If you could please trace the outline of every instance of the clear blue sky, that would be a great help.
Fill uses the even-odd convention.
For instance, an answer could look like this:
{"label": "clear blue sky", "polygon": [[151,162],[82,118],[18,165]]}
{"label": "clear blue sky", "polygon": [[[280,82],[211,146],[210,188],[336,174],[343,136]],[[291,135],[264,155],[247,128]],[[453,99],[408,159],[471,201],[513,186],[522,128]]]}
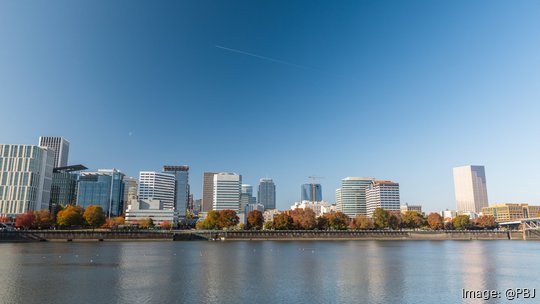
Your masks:
{"label": "clear blue sky", "polygon": [[308,181],[307,176],[314,174],[322,177],[324,199],[334,202],[334,191],[345,176],[366,176],[400,182],[402,202],[421,203],[427,211],[454,208],[452,167],[467,164],[485,164],[490,202],[540,202],[540,140],[540,1],[141,1],[0,1],[0,143],[36,143],[39,135],[64,136],[71,142],[69,163],[82,163],[92,169],[116,167],[135,177],[139,170],[159,170],[163,164],[188,164],[191,168],[191,185],[196,198],[200,197],[202,171],[231,171],[241,173],[245,182],[256,186],[260,177],[273,177],[277,185],[278,208],[284,209],[300,197],[300,185]]}

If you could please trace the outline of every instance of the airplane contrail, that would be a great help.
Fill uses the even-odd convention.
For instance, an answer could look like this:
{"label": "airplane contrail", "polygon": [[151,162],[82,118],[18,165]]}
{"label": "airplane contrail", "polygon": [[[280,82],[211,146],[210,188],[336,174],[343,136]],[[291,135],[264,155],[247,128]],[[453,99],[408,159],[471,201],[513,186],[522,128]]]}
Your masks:
{"label": "airplane contrail", "polygon": [[245,55],[265,60],[273,62],[287,65],[292,66],[298,68],[309,70],[316,70],[316,69],[309,67],[300,65],[285,61],[269,57],[259,55],[239,50],[218,45],[215,45],[216,48],[222,49],[227,51]]}

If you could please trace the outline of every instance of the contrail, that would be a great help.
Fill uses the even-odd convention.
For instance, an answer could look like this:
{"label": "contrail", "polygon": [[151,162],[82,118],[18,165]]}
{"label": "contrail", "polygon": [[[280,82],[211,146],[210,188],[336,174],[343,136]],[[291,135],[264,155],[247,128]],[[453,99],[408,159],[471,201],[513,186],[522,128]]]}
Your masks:
{"label": "contrail", "polygon": [[273,62],[287,65],[302,69],[311,70],[316,70],[316,69],[309,67],[296,64],[281,60],[269,57],[267,57],[247,52],[222,46],[218,45],[215,45],[216,48],[222,49],[227,51],[245,55],[265,60]]}

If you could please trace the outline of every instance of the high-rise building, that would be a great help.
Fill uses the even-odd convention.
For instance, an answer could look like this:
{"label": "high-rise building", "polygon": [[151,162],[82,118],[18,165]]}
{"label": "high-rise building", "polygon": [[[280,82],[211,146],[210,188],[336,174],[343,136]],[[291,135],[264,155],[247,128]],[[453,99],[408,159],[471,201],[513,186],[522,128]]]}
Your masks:
{"label": "high-rise building", "polygon": [[61,167],[66,167],[68,162],[69,146],[69,141],[62,137],[47,137],[43,136],[39,138],[39,146],[51,148],[54,152],[54,168]]}
{"label": "high-rise building", "polygon": [[218,173],[214,175],[213,207],[212,209],[217,211],[226,210],[233,210],[239,213],[240,209],[240,196],[242,179],[241,175],[234,173]]}
{"label": "high-rise building", "polygon": [[160,200],[163,210],[175,210],[175,175],[173,174],[148,171],[141,171],[139,177],[138,196],[139,200]]}
{"label": "high-rise building", "polygon": [[204,172],[203,176],[202,197],[201,208],[201,212],[207,212],[213,209],[213,200],[214,182],[214,178],[215,172]]}
{"label": "high-rise building", "polygon": [[0,215],[5,216],[12,216],[30,211],[45,209],[49,210],[50,196],[54,162],[54,157],[53,150],[45,147],[40,147],[33,145],[6,145],[0,144]]}
{"label": "high-rise building", "polygon": [[467,165],[469,166],[464,166],[453,168],[453,172],[455,191],[455,195],[457,210],[459,212],[474,212],[476,213],[481,212],[483,207],[488,207],[488,200],[486,182],[485,170],[484,166],[475,166]]}
{"label": "high-rise building", "polygon": [[60,205],[64,206],[76,204],[77,194],[77,181],[79,176],[79,172],[88,169],[82,165],[73,165],[71,166],[54,168],[53,170],[50,203],[50,211],[54,213]]}
{"label": "high-rise building", "polygon": [[124,203],[124,208],[127,208],[131,201],[136,201],[138,198],[138,179],[131,177],[124,177],[123,181],[124,183],[124,195],[123,199]]}
{"label": "high-rise building", "polygon": [[[301,201],[322,201],[322,186],[319,184],[303,184],[301,187]],[[313,199],[313,193],[315,193],[315,199]],[[314,192],[313,190],[314,187]]]}
{"label": "high-rise building", "polygon": [[258,203],[263,205],[265,209],[276,209],[276,188],[274,183],[272,179],[268,178],[262,178],[259,183],[258,192]]}
{"label": "high-rise building", "polygon": [[391,182],[392,181],[373,180],[371,184],[366,190],[366,198],[367,216],[372,218],[375,209],[380,208],[392,212],[400,212],[400,204],[399,183]]}
{"label": "high-rise building", "polygon": [[183,165],[181,166],[163,166],[163,172],[168,173],[174,174],[175,178],[175,209],[180,217],[185,217],[188,207],[190,190],[189,181],[189,166]]}
{"label": "high-rise building", "polygon": [[241,187],[240,207],[240,210],[244,210],[247,205],[256,203],[256,200],[254,196],[253,198],[253,188],[251,185],[247,184],[242,184]]}
{"label": "high-rise building", "polygon": [[123,214],[124,210],[124,203],[123,199],[124,195],[124,181],[123,183],[124,174],[116,169],[100,169],[96,172],[82,172],[79,177],[77,196],[77,204],[85,208],[90,205],[97,205],[101,206],[108,217],[118,216]]}
{"label": "high-rise building", "polygon": [[336,190],[336,209],[341,212],[352,218],[358,215],[367,215],[366,190],[372,184],[373,178],[353,177],[347,177],[342,179],[341,188]]}

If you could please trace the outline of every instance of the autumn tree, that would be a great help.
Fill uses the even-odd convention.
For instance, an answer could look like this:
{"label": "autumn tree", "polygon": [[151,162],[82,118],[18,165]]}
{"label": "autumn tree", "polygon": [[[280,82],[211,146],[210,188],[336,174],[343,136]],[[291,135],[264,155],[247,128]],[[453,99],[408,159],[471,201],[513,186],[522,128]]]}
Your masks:
{"label": "autumn tree", "polygon": [[427,218],[427,222],[430,228],[436,230],[445,228],[444,227],[444,221],[442,217],[439,213],[430,213]]}
{"label": "autumn tree", "polygon": [[365,230],[372,229],[374,228],[374,224],[372,220],[363,215],[357,215],[353,221],[352,221],[354,224],[354,229],[358,229]]}
{"label": "autumn tree", "polygon": [[411,229],[419,228],[425,225],[425,219],[423,215],[416,211],[406,211],[406,212],[403,216],[403,220],[405,228],[413,228]]}
{"label": "autumn tree", "polygon": [[447,230],[453,230],[454,228],[453,219],[450,219],[444,222],[444,229]]}
{"label": "autumn tree", "polygon": [[312,209],[308,208],[304,208],[306,209],[297,209],[290,213],[293,220],[294,226],[298,229],[308,230],[312,230],[316,228],[317,226],[317,222],[315,213]]}
{"label": "autumn tree", "polygon": [[328,220],[326,216],[319,216],[321,217],[317,217],[316,221],[317,223],[317,228],[323,230],[327,230],[328,228]]}
{"label": "autumn tree", "polygon": [[277,230],[289,230],[293,229],[294,225],[292,217],[290,217],[287,213],[283,212],[274,217],[273,224],[273,228]]}
{"label": "autumn tree", "polygon": [[80,206],[70,205],[57,213],[57,224],[62,227],[82,226],[84,222],[83,214],[85,210]]}
{"label": "autumn tree", "polygon": [[166,230],[170,230],[172,227],[172,225],[170,221],[163,221],[160,225],[160,229]]}
{"label": "autumn tree", "polygon": [[10,223],[11,221],[9,217],[4,216],[0,216],[0,223]]}
{"label": "autumn tree", "polygon": [[146,218],[138,220],[138,224],[139,228],[146,229],[154,227],[154,222],[152,218]]}
{"label": "autumn tree", "polygon": [[253,210],[248,213],[247,220],[247,229],[257,230],[261,230],[263,227],[264,223],[264,219],[263,214],[261,211],[257,210]]}
{"label": "autumn tree", "polygon": [[200,221],[196,224],[196,228],[200,230],[206,230],[217,229],[218,227],[218,220],[220,216],[218,211],[212,210],[207,213],[207,214],[206,218],[202,221]]}
{"label": "autumn tree", "polygon": [[234,210],[221,210],[219,213],[219,217],[217,221],[217,227],[221,229],[225,228],[229,228],[237,226],[239,222],[239,218]]}
{"label": "autumn tree", "polygon": [[54,222],[53,217],[49,211],[44,209],[44,210],[35,211],[33,214],[33,222],[32,226],[35,228],[40,229],[48,229],[54,225]]}
{"label": "autumn tree", "polygon": [[390,227],[390,216],[391,216],[390,212],[381,208],[376,208],[374,211],[373,216],[374,224],[377,229],[382,229]]}
{"label": "autumn tree", "polygon": [[470,219],[468,215],[459,215],[454,218],[453,223],[454,228],[458,230],[461,230],[470,228]]}
{"label": "autumn tree", "polygon": [[348,216],[341,212],[337,212],[335,213],[331,213],[324,215],[327,219],[328,223],[328,228],[332,229],[341,230],[347,229],[350,220]]}
{"label": "autumn tree", "polygon": [[390,212],[390,216],[388,222],[390,228],[394,230],[401,229],[404,227],[404,222],[403,215],[399,211],[397,212]]}
{"label": "autumn tree", "polygon": [[492,229],[496,227],[496,225],[495,218],[491,215],[481,215],[475,222],[476,226],[483,229]]}
{"label": "autumn tree", "polygon": [[105,222],[106,217],[101,206],[93,205],[89,205],[85,210],[83,214],[83,216],[87,224],[93,228],[102,226]]}
{"label": "autumn tree", "polygon": [[17,215],[15,222],[15,226],[19,228],[23,228],[26,229],[32,228],[33,221],[34,220],[33,213],[34,212],[29,211],[23,214]]}
{"label": "autumn tree", "polygon": [[272,221],[268,221],[264,223],[264,229],[267,230],[273,229],[273,223]]}

